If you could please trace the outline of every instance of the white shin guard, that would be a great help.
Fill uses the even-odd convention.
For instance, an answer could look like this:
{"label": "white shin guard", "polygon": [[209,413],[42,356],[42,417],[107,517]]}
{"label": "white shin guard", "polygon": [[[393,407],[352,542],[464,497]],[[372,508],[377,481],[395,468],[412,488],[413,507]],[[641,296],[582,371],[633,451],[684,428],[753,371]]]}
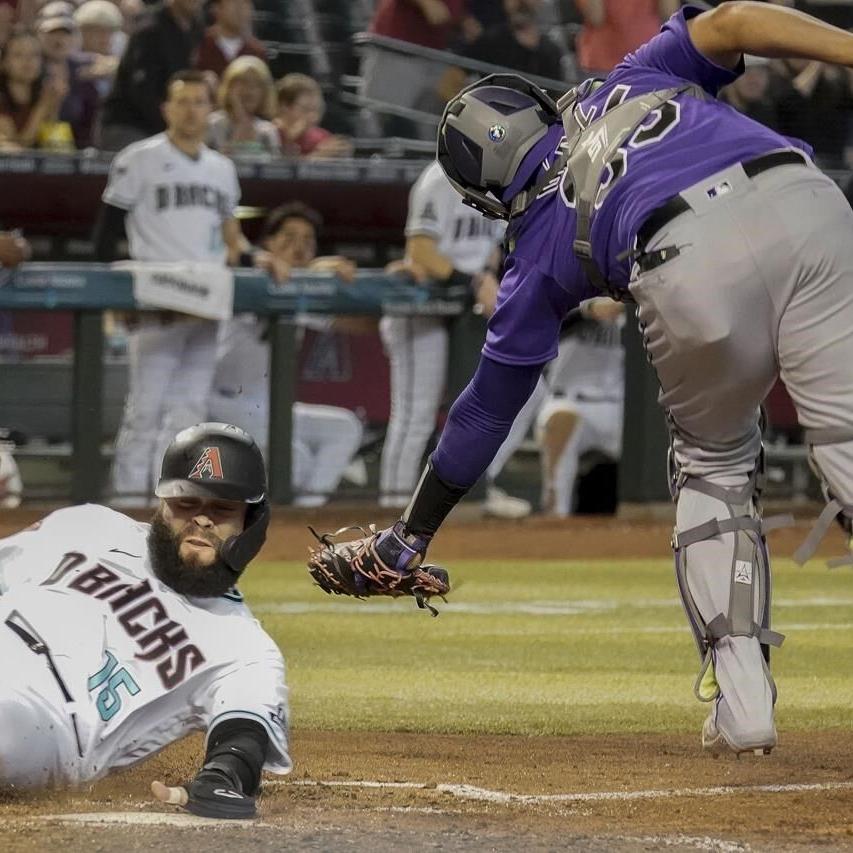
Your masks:
{"label": "white shin guard", "polygon": [[702,661],[694,692],[701,701],[716,702],[715,724],[736,751],[774,746],[776,737],[772,714],[777,692],[768,667],[770,645],[781,646],[783,636],[770,630],[771,573],[764,532],[789,521],[785,518],[762,522],[758,508],[754,474],[739,488],[726,487],[681,473],[676,480],[677,500],[676,528],[673,537],[677,583]]}

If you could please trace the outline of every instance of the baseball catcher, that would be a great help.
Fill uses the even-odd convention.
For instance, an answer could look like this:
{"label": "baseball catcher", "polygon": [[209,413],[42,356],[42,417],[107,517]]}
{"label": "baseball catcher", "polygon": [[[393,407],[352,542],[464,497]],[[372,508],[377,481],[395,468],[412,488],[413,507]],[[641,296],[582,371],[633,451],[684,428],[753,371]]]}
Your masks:
{"label": "baseball catcher", "polygon": [[[428,602],[433,595],[443,598],[450,590],[448,571],[438,566],[421,564],[420,554],[408,547],[402,527],[396,527],[379,534],[372,524],[367,530],[361,527],[345,527],[331,534],[320,534],[308,526],[321,545],[312,551],[308,569],[317,584],[328,594],[348,595],[360,598],[371,596],[414,596],[419,608],[426,609],[434,616],[438,615],[437,609]],[[339,536],[350,531],[361,531],[363,537],[348,541],[337,541]]]}
{"label": "baseball catcher", "polygon": [[449,103],[438,127],[438,163],[466,202],[486,215],[507,220],[508,256],[477,372],[451,408],[443,433],[402,520],[352,551],[352,565],[365,554],[401,576],[416,571],[445,516],[484,473],[534,388],[544,365],[556,356],[561,323],[580,303],[602,294],[634,303],[649,360],[657,372],[672,437],[670,481],[677,512],[673,543],[678,588],[702,659],[695,693],[710,705],[701,736],[707,750],[768,753],[776,744],[776,686],[769,667],[770,649],[783,641],[771,627],[771,572],[760,500],[763,460],[759,405],[780,375],[789,389],[829,499],[824,521],[840,514],[848,533],[853,527],[853,212],[838,187],[814,165],[808,144],[780,136],[717,100],[718,91],[744,72],[744,53],[769,57],[800,57],[853,68],[853,35],[800,12],[765,3],[727,2],[710,11],[688,4],[671,17],[658,35],[621,61],[604,81],[588,80],[558,100],[516,75],[494,75],[472,84]]}

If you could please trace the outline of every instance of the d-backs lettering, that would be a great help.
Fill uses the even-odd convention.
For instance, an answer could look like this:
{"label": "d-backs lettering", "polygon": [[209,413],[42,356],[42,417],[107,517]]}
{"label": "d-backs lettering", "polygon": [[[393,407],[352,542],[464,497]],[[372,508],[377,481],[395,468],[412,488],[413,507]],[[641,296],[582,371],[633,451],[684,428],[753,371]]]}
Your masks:
{"label": "d-backs lettering", "polygon": [[140,649],[135,658],[149,662],[159,661],[155,668],[165,689],[172,689],[184,681],[189,674],[206,661],[202,652],[190,641],[185,629],[170,617],[162,602],[153,591],[148,579],[132,585],[122,581],[117,573],[99,564],[77,576],[67,585],[72,589],[106,602],[117,616],[118,622]]}
{"label": "d-backs lettering", "polygon": [[227,216],[230,211],[229,196],[217,187],[204,184],[193,184],[171,183],[155,185],[156,211],[160,212],[169,208],[202,207],[216,210],[223,216]]}

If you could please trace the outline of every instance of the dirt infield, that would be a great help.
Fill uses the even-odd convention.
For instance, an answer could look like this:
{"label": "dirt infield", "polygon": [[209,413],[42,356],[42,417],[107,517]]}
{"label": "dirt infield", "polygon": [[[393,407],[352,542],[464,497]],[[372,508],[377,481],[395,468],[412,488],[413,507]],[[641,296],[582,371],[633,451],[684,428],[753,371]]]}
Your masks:
{"label": "dirt infield", "polygon": [[[668,505],[646,515],[634,510],[630,519],[585,516],[563,520],[545,519],[535,516],[519,521],[481,519],[474,508],[461,506],[442,528],[430,551],[430,560],[499,558],[508,559],[666,558],[671,555],[672,513]],[[321,512],[280,508],[275,510],[267,543],[258,559],[268,560],[303,560],[314,539],[306,528],[310,524],[321,532],[357,523],[374,523],[380,528],[392,523],[399,516],[370,504],[353,504],[326,509]],[[794,526],[770,533],[769,541],[774,554],[789,556],[804,539],[820,509],[816,506],[803,509]],[[48,510],[20,509],[0,513],[0,538],[22,529],[45,515]],[[841,530],[835,524],[822,544],[819,555],[837,555],[845,550]],[[146,521],[151,513],[133,511],[132,516]]]}
{"label": "dirt infield", "polygon": [[[287,849],[294,851],[325,850],[385,851],[400,850],[656,850],[772,851],[853,850],[853,733],[791,734],[769,758],[714,759],[699,754],[696,737],[633,736],[543,738],[349,734],[296,730],[293,735],[296,771],[290,778],[268,781],[257,821],[250,825],[200,824],[151,805],[146,789],[154,777],[178,781],[189,775],[202,747],[197,737],[176,746],[140,767],[73,794],[10,797],[0,802],[0,843],[5,851],[86,850],[157,850],[168,853]],[[95,823],[70,823],[48,816],[95,813]],[[173,824],[141,824],[145,819],[172,820]],[[397,783],[395,788],[367,784],[379,782]],[[111,817],[126,823],[102,823]]]}
{"label": "dirt infield", "polygon": [[[130,851],[159,849],[163,853],[288,850],[298,851],[499,850],[633,851],[637,850],[792,851],[853,850],[853,731],[783,734],[772,756],[713,759],[700,753],[697,736],[631,735],[564,737],[437,736],[311,731],[296,728],[292,737],[295,765],[293,776],[267,779],[258,821],[248,824],[207,824],[153,804],[147,791],[152,778],[176,783],[192,776],[202,749],[199,737],[175,745],[142,766],[100,782],[91,789],[68,793],[0,794],[0,848],[4,851]],[[527,558],[666,557],[671,526],[667,522],[578,519],[560,524],[535,519],[516,523],[463,519],[444,528],[431,556],[439,561],[475,557]],[[356,506],[318,517],[307,514],[277,513],[264,559],[302,559],[309,541],[306,523],[328,529],[365,516],[381,523],[391,519]],[[773,534],[772,545],[777,554],[789,555],[809,527],[803,520],[794,529]],[[25,526],[44,512],[5,513],[0,523],[0,537]],[[835,531],[823,546],[824,554],[839,553],[843,542]]]}

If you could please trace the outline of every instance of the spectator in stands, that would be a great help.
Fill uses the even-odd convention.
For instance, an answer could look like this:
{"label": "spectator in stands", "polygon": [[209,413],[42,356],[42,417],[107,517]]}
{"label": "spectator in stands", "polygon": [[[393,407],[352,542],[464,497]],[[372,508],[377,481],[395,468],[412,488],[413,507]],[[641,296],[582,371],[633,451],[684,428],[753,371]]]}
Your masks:
{"label": "spectator in stands", "polygon": [[[559,44],[542,31],[538,17],[543,0],[503,0],[505,22],[492,27],[484,32],[476,41],[459,49],[460,55],[476,60],[506,67],[522,74],[533,75],[555,79],[562,79],[562,63],[563,51]],[[462,78],[454,91],[449,93],[449,98],[461,87]]]}
{"label": "spectator in stands", "polygon": [[275,121],[279,134],[282,153],[288,156],[305,156],[315,158],[347,157],[352,155],[352,145],[350,141],[319,126],[325,111],[325,103],[320,85],[312,78],[301,73],[292,73],[284,76],[277,84],[278,115]]}
{"label": "spectator in stands", "polygon": [[[444,70],[444,65],[369,46],[364,50],[361,67],[362,97],[407,108],[432,110],[436,86]],[[467,0],[379,0],[369,31],[379,36],[387,37],[438,50],[447,49],[453,37],[467,18]],[[434,126],[424,127],[399,116],[383,115],[374,117],[374,126],[367,131],[388,136],[419,137],[426,133],[434,137]]]}
{"label": "spectator in stands", "polygon": [[466,0],[379,0],[369,30],[377,34],[440,50],[446,49],[455,30],[464,20],[466,9]]}
{"label": "spectator in stands", "polygon": [[[60,108],[68,92],[67,77],[46,74],[41,46],[36,36],[28,32],[18,32],[11,36],[4,49],[0,66],[0,147],[9,150],[34,148],[49,144],[52,135],[56,134]],[[70,128],[67,128],[67,140],[71,138]]]}
{"label": "spectator in stands", "polygon": [[119,150],[132,143],[162,131],[165,125],[160,106],[164,98],[168,81],[172,75],[192,65],[192,58],[201,40],[199,13],[201,0],[166,0],[131,35],[117,72],[114,86],[104,105],[99,147],[111,151]]}
{"label": "spectator in stands", "polygon": [[[55,16],[51,13],[58,7],[72,7],[66,3],[50,3],[41,10],[47,16],[39,18],[38,31],[44,57],[46,74],[54,78],[66,80],[68,91],[60,107],[59,122],[51,135],[51,148],[86,148],[92,144],[94,126],[100,102],[100,96],[87,70],[92,61],[76,52],[76,45],[79,35],[73,17],[65,14]],[[71,128],[73,139],[69,140],[65,135],[67,130],[63,123]]]}
{"label": "spectator in stands", "polygon": [[211,147],[231,157],[279,156],[280,148],[278,130],[270,120],[276,111],[276,93],[272,77],[265,62],[255,56],[241,56],[232,61],[225,70],[218,92],[218,110],[210,116],[207,143]]}
{"label": "spectator in stands", "polygon": [[252,35],[252,24],[253,4],[252,0],[211,0],[210,9],[214,23],[206,31],[198,50],[195,65],[199,70],[212,71],[220,78],[230,62],[241,56],[253,56],[266,61],[266,51],[264,45]]}
{"label": "spectator in stands", "polygon": [[[781,0],[784,5],[793,5],[799,10],[819,18],[829,23],[842,28],[849,29],[853,28],[853,2],[849,0],[797,0],[793,2],[789,0]],[[773,0],[779,3],[780,0]]]}
{"label": "spectator in stands", "polygon": [[93,82],[99,96],[103,99],[108,94],[117,70],[121,52],[116,52],[116,37],[123,37],[124,17],[118,6],[109,0],[86,0],[75,12],[73,18],[79,30],[81,53],[87,63],[80,71],[82,77]]}
{"label": "spectator in stands", "polygon": [[662,23],[681,7],[679,0],[574,0],[583,20],[583,26],[577,41],[577,58],[580,66],[586,73],[609,72],[625,55],[638,47],[656,34]]}
{"label": "spectator in stands", "polygon": [[16,10],[14,2],[8,2],[8,0],[4,0],[4,2],[0,2],[0,50],[4,47],[12,33],[16,22]]}
{"label": "spectator in stands", "polygon": [[767,59],[756,57],[746,57],[746,67],[744,73],[733,83],[722,90],[721,97],[741,113],[778,131],[782,130],[777,93],[777,87],[773,85],[775,81]]}
{"label": "spectator in stands", "polygon": [[13,268],[30,259],[32,253],[32,249],[29,243],[18,230],[7,231],[0,229],[0,268]]}
{"label": "spectator in stands", "polygon": [[814,61],[797,59],[786,59],[778,62],[775,66],[785,85],[778,99],[781,129],[784,134],[804,139],[814,147],[817,163],[824,168],[844,168],[845,156],[853,98],[851,91],[851,72],[843,68]]}
{"label": "spectator in stands", "polygon": [[465,42],[470,43],[474,42],[486,31],[492,28],[506,23],[506,14],[502,4],[491,0],[467,0],[466,6],[467,14],[462,23],[462,35]]}

